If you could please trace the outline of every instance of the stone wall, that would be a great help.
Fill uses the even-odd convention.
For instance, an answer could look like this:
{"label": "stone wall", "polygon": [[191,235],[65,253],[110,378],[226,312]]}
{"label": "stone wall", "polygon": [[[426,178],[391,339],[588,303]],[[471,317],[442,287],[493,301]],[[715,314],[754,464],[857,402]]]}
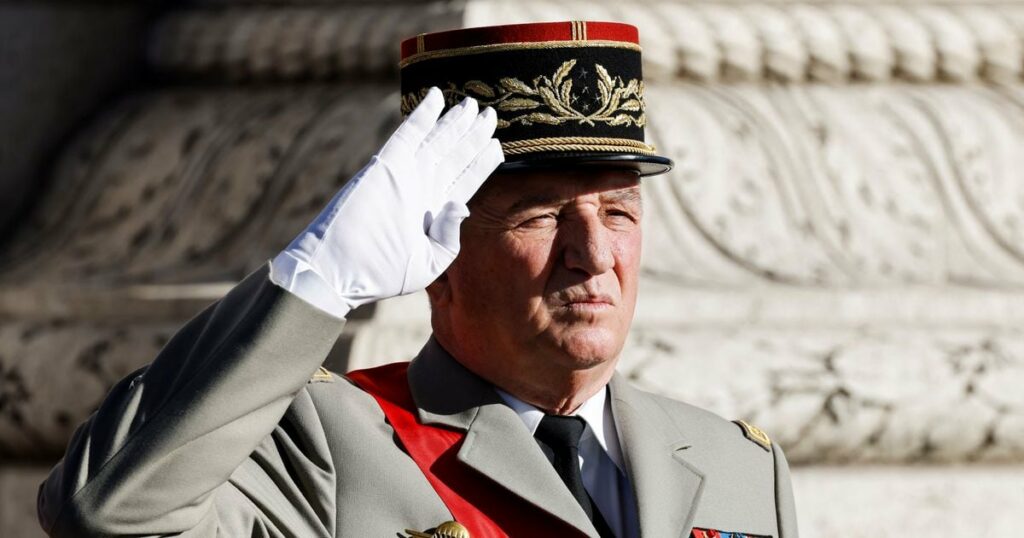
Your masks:
{"label": "stone wall", "polygon": [[115,94],[119,88],[139,78],[142,65],[143,11],[141,2],[122,0],[100,4],[61,2],[5,2],[0,5],[0,159],[0,244],[19,218],[23,217],[34,196],[44,190],[50,162],[76,126]]}
{"label": "stone wall", "polygon": [[[761,426],[783,444],[794,466],[801,526],[805,536],[947,535],[960,528],[981,536],[1007,536],[1024,503],[1020,479],[1024,467],[1024,314],[1024,156],[1024,3],[579,2],[471,0],[467,2],[247,2],[222,0],[167,13],[148,30],[147,58],[161,82],[102,109],[56,156],[48,191],[34,214],[21,222],[0,259],[0,512],[2,524],[24,530],[37,480],[114,380],[147,362],[182,322],[280,249],[364,162],[398,123],[395,52],[400,37],[441,28],[552,19],[624,20],[639,25],[645,54],[651,141],[678,165],[668,176],[644,182],[646,240],[640,305],[620,368],[640,385]],[[336,370],[408,358],[429,333],[424,297],[410,295],[359,311],[327,363]]]}

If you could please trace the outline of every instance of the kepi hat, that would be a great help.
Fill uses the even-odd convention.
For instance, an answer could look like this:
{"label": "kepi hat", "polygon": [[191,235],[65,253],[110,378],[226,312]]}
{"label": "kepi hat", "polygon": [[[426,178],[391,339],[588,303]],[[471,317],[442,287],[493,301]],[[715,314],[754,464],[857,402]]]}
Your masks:
{"label": "kepi hat", "polygon": [[443,91],[446,109],[459,103],[466,95],[475,98],[481,107],[490,106],[497,112],[498,124],[495,136],[500,142],[506,158],[499,171],[547,167],[601,166],[634,169],[643,177],[668,172],[674,164],[644,140],[644,128],[647,124],[638,30],[632,25],[609,22],[570,21],[470,28],[419,35],[402,41],[400,68],[402,113],[407,116],[435,85]]}

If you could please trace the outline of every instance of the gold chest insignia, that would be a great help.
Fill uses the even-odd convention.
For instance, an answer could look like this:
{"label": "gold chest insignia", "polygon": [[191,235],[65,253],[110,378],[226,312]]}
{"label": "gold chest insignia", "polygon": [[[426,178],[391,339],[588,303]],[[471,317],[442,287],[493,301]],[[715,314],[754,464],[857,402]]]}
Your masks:
{"label": "gold chest insignia", "polygon": [[438,525],[431,533],[416,531],[407,529],[404,531],[414,538],[470,538],[470,533],[464,526],[454,521],[448,521]]}
{"label": "gold chest insignia", "polygon": [[310,383],[314,383],[333,382],[334,378],[333,374],[325,368],[321,366],[312,376],[308,382]]}

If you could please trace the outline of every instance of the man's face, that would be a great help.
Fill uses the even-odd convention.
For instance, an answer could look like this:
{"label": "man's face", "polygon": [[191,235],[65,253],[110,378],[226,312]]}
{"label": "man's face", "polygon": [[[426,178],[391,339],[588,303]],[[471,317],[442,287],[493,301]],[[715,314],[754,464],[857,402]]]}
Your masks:
{"label": "man's face", "polygon": [[580,370],[606,363],[613,367],[629,329],[634,311],[641,249],[641,201],[639,179],[634,172],[619,170],[577,169],[493,175],[470,204],[471,215],[461,226],[461,252],[446,274],[446,300],[434,307],[449,308],[452,335],[459,341],[459,348],[484,360],[503,360],[509,372],[522,372],[524,368]]}

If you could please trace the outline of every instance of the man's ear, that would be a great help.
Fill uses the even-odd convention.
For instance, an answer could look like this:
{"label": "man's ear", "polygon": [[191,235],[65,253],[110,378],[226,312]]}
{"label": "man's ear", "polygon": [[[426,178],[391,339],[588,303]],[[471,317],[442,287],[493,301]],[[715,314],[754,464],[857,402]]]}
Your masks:
{"label": "man's ear", "polygon": [[443,308],[450,304],[451,300],[451,291],[450,282],[446,271],[439,276],[430,284],[425,288],[428,295],[432,309]]}

